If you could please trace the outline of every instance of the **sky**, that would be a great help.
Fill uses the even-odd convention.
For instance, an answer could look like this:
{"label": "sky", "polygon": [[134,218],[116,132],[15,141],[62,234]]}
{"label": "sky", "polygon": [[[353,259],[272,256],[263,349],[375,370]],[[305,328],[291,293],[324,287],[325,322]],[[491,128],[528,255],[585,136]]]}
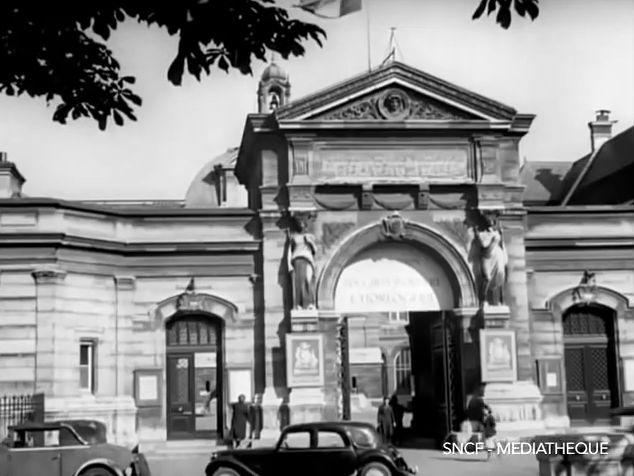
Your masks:
{"label": "sky", "polygon": [[[588,124],[597,109],[611,109],[615,134],[634,124],[634,4],[631,0],[543,0],[537,21],[516,17],[508,31],[496,25],[493,17],[474,21],[470,18],[480,0],[365,0],[364,11],[333,20],[321,19],[292,7],[289,12],[297,18],[321,25],[328,37],[323,47],[308,42],[306,56],[279,62],[291,76],[292,98],[299,98],[368,70],[368,23],[372,66],[377,66],[387,54],[390,28],[395,27],[400,53],[396,59],[455,84],[538,117],[520,144],[520,155],[527,160],[573,161],[587,153],[590,147]],[[167,69],[176,51],[177,39],[158,29],[126,21],[107,43],[121,63],[124,74],[138,77],[134,89],[144,100],[137,122],[127,122],[124,127],[109,126],[104,133],[90,120],[69,121],[66,126],[52,122],[53,106],[47,108],[44,99],[0,97],[0,150],[5,150],[27,180],[22,191],[29,196],[69,199],[183,199],[192,179],[204,164],[230,147],[239,145],[247,113],[257,112],[256,92],[259,76],[267,64],[255,62],[253,77],[215,70],[200,82],[188,77],[179,88],[167,81]],[[279,5],[292,6],[291,0],[280,0]]]}

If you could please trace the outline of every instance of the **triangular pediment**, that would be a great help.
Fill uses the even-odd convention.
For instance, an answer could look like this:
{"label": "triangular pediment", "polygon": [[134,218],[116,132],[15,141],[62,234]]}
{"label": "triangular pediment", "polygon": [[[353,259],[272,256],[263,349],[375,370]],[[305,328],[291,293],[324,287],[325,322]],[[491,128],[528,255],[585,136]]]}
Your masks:
{"label": "triangular pediment", "polygon": [[323,112],[306,118],[316,120],[375,120],[379,121],[422,120],[482,120],[482,117],[437,99],[419,93],[415,91],[399,85],[391,85],[372,92]]}
{"label": "triangular pediment", "polygon": [[398,62],[394,62],[333,86],[309,96],[292,102],[278,109],[274,115],[281,121],[463,121],[508,121],[514,118],[516,111],[512,108],[447,82],[421,71]]}

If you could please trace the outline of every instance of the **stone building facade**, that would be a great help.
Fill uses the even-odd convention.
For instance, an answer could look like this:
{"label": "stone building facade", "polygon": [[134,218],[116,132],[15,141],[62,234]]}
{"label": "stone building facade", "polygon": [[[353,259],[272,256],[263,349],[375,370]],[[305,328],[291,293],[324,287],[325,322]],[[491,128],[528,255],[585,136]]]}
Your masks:
{"label": "stone building facade", "polygon": [[45,392],[47,417],[92,417],[104,420],[116,440],[212,437],[227,427],[231,404],[239,394],[261,394],[266,432],[288,422],[344,418],[374,418],[373,399],[394,394],[411,412],[416,433],[435,439],[461,419],[467,396],[481,380],[488,382],[486,396],[504,426],[538,428],[609,419],[607,408],[634,400],[634,242],[634,209],[627,177],[632,175],[631,130],[610,139],[611,122],[604,111],[591,125],[595,148],[589,156],[568,164],[520,163],[519,144],[534,118],[396,61],[302,99],[290,101],[290,81],[278,64],[268,66],[258,88],[259,113],[248,115],[241,144],[201,168],[182,202],[69,201],[21,196],[22,176],[5,156],[0,164],[0,383],[0,393]]}

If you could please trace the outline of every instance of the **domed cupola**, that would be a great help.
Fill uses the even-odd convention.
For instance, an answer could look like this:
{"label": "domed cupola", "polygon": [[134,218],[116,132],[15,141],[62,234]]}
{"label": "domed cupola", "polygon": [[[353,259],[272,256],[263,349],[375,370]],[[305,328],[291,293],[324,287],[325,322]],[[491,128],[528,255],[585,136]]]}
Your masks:
{"label": "domed cupola", "polygon": [[259,83],[258,94],[258,113],[273,113],[277,108],[287,104],[290,98],[290,81],[287,73],[272,59],[263,72]]}

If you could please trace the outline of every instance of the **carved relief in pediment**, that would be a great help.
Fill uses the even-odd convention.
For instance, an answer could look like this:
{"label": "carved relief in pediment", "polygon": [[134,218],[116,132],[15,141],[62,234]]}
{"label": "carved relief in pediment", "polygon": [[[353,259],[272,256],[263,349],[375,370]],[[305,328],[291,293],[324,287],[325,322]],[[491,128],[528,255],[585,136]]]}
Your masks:
{"label": "carved relief in pediment", "polygon": [[433,98],[398,88],[392,88],[380,91],[355,101],[343,105],[328,112],[317,118],[327,120],[390,120],[394,121],[405,120],[457,120],[474,119],[475,117],[469,114]]}

